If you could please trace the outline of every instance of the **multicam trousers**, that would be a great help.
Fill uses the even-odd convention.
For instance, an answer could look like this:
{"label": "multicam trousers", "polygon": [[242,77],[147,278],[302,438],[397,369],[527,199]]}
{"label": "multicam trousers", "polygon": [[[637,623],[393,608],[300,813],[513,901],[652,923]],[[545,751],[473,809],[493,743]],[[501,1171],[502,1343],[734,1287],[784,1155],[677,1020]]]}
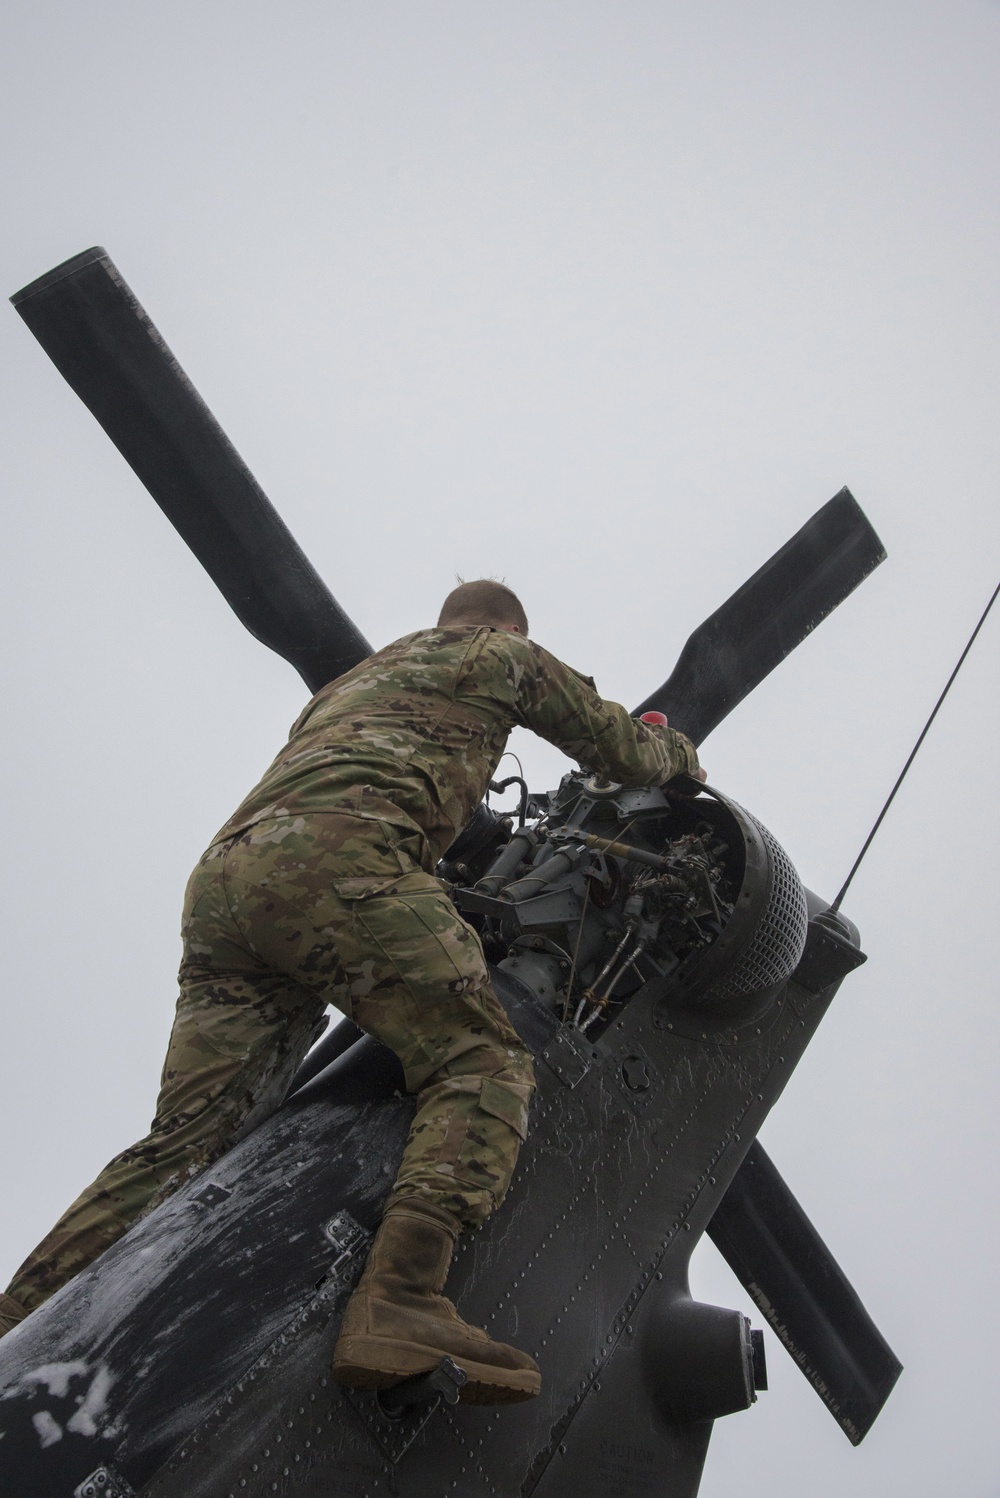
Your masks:
{"label": "multicam trousers", "polygon": [[112,1160],[17,1272],[8,1290],[25,1308],[34,1309],[188,1178],[204,1169],[278,1106],[330,1003],[397,1053],[418,1106],[393,1191],[397,1197],[418,1194],[471,1226],[483,1221],[504,1197],[525,1131],[533,1080],[530,1057],[492,992],[479,939],[457,914],[439,882],[419,868],[419,839],[367,810],[360,793],[349,808],[310,817],[277,817],[207,851],[190,879],[185,902],[179,1000],[151,1134]]}

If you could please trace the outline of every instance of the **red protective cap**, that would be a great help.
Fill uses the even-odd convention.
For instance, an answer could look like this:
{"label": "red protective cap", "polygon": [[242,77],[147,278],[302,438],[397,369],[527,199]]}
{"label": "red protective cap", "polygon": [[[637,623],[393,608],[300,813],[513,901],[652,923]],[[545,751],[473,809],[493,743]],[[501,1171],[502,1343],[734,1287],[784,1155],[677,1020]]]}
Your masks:
{"label": "red protective cap", "polygon": [[668,719],[663,713],[656,711],[649,711],[640,716],[641,722],[657,726],[664,727],[668,727]]}

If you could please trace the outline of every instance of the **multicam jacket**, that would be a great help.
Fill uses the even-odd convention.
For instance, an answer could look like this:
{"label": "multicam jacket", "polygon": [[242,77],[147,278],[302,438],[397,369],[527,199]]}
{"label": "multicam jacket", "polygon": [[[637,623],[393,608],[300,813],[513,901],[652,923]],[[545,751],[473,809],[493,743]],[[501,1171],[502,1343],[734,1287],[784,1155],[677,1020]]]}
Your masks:
{"label": "multicam jacket", "polygon": [[219,842],[262,820],[355,809],[421,835],[421,863],[429,872],[471,817],[496,769],[512,726],[527,727],[562,750],[584,768],[605,773],[625,785],[657,784],[699,766],[695,749],[681,733],[633,720],[621,705],[601,699],[591,682],[524,637],[482,626],[450,626],[418,631],[391,644],[315,694],[290,731],[289,742],[219,834]]}

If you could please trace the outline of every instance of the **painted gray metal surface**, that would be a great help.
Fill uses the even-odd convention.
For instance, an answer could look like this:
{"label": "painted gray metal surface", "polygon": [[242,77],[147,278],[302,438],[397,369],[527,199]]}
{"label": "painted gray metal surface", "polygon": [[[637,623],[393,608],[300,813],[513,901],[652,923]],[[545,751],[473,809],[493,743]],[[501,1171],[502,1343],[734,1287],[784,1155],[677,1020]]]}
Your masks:
{"label": "painted gray metal surface", "polygon": [[[462,1243],[450,1285],[466,1316],[535,1353],[544,1372],[543,1394],[536,1402],[503,1410],[424,1410],[402,1422],[387,1420],[374,1397],[340,1390],[329,1379],[329,1360],[340,1312],[365,1255],[364,1237],[345,1255],[343,1234],[327,1230],[337,1212],[371,1231],[396,1168],[412,1109],[389,1055],[367,1038],[357,1044],[203,1177],[181,1190],[0,1346],[0,1445],[11,1493],[62,1498],[103,1464],[144,1498],[212,1498],[228,1494],[413,1495],[617,1494],[635,1498],[695,1493],[711,1424],[673,1422],[657,1403],[657,1370],[671,1354],[661,1335],[665,1309],[685,1295],[689,1256],[824,1012],[836,983],[816,992],[792,981],[764,1018],[741,1027],[678,1014],[647,988],[589,1050],[586,1073],[571,1087],[545,1060],[555,1023],[508,974],[496,973],[497,988],[540,1057],[531,1133],[511,1195],[498,1216]],[[75,1400],[103,1378],[108,1384],[92,1434],[69,1429]],[[53,1398],[37,1369],[77,1364],[62,1401]],[[38,1435],[44,1410],[65,1434],[46,1447]],[[648,1082],[637,1091],[628,1081],[638,1056]]]}

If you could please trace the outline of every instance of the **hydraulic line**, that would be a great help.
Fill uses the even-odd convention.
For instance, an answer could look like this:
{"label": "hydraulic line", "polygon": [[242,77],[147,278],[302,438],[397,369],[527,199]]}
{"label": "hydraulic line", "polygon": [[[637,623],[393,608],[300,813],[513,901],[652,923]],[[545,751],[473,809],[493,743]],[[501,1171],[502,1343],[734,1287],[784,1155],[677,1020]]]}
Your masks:
{"label": "hydraulic line", "polygon": [[647,944],[645,940],[640,940],[636,945],[610,981],[604,994],[593,1001],[593,1008],[591,1013],[579,1024],[579,1028],[584,1032],[607,1007],[616,986],[630,966],[634,966]]}
{"label": "hydraulic line", "polygon": [[518,827],[522,829],[525,825],[529,800],[529,791],[528,786],[522,775],[508,777],[500,782],[490,781],[488,787],[488,791],[495,794],[502,794],[513,784],[519,785],[521,792],[518,813]]}
{"label": "hydraulic line", "polygon": [[588,1004],[597,1002],[594,995],[613,968],[633,935],[633,927],[630,923],[621,939],[591,988],[585,991],[577,1007],[574,1017],[574,1024],[579,1026],[581,1018]]}
{"label": "hydraulic line", "polygon": [[591,891],[591,881],[588,877],[585,882],[584,898],[572,958],[570,972],[565,991],[562,1018],[564,1022],[568,1020],[573,985],[575,978],[579,953]]}

